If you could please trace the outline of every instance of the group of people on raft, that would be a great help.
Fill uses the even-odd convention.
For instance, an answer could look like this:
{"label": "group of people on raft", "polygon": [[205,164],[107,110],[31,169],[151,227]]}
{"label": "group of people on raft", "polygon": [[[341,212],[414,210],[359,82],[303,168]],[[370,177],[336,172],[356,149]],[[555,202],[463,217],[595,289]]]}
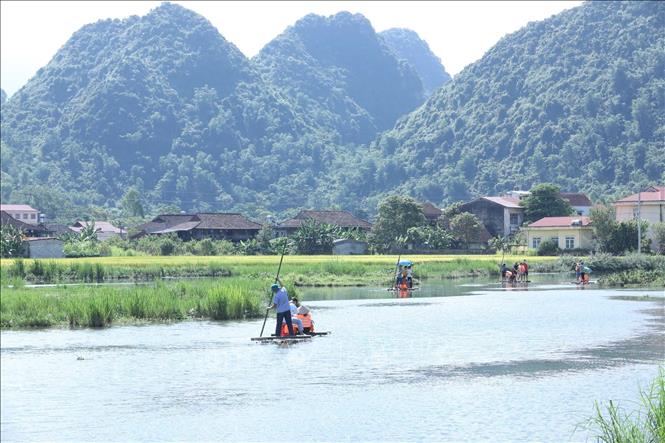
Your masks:
{"label": "group of people on raft", "polygon": [[583,261],[578,261],[580,262],[576,262],[573,268],[576,274],[576,282],[574,283],[581,284],[589,284],[589,274],[593,271],[589,267],[585,265]]}
{"label": "group of people on raft", "polygon": [[413,272],[411,264],[400,264],[396,274],[396,278],[395,289],[413,289]]}
{"label": "group of people on raft", "polygon": [[270,287],[273,294],[272,302],[268,309],[276,309],[277,317],[275,332],[275,336],[294,335],[294,331],[293,324],[297,326],[299,335],[314,333],[314,323],[311,318],[311,313],[308,307],[301,304],[295,296],[289,300],[287,290],[284,286],[281,280],[277,278],[277,282]]}
{"label": "group of people on raft", "polygon": [[501,272],[502,282],[514,283],[517,282],[528,282],[528,276],[529,266],[526,260],[522,260],[524,261],[514,263],[513,267],[509,268],[505,263],[502,263],[501,268]]}

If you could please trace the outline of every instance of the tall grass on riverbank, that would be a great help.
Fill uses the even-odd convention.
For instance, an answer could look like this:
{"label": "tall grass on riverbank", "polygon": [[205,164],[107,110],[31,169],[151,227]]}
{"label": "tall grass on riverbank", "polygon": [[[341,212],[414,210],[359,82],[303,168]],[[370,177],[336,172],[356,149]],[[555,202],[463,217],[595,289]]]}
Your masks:
{"label": "tall grass on riverbank", "polygon": [[[244,276],[250,278],[267,278],[274,274],[279,258],[275,256],[263,256],[187,257],[106,257],[78,259],[26,260],[0,260],[0,280],[4,286],[14,279],[23,279],[28,282],[41,283],[96,282],[124,280],[129,281],[146,281],[168,278],[212,277],[225,276]],[[285,281],[290,281],[298,285],[326,286],[387,284],[392,281],[397,256],[286,256],[284,264],[283,273]],[[481,275],[498,275],[500,256],[430,256],[408,256],[415,263],[414,270],[417,278],[445,278]],[[554,260],[547,257],[533,257],[529,259],[534,270]],[[506,256],[503,260],[510,264],[522,258]]]}
{"label": "tall grass on riverbank", "polygon": [[665,370],[661,367],[658,375],[648,390],[641,391],[639,409],[631,413],[626,412],[611,400],[606,406],[595,403],[595,416],[588,422],[588,428],[595,433],[597,441],[608,443],[660,443],[665,442]]}
{"label": "tall grass on riverbank", "polygon": [[175,283],[158,282],[145,285],[119,286],[62,286],[39,288],[3,288],[0,297],[0,328],[13,328],[62,326],[81,327],[103,327],[115,322],[166,321],[182,320],[188,318],[222,320],[261,317],[269,297],[267,289],[271,281],[230,278],[217,281],[187,281]]}

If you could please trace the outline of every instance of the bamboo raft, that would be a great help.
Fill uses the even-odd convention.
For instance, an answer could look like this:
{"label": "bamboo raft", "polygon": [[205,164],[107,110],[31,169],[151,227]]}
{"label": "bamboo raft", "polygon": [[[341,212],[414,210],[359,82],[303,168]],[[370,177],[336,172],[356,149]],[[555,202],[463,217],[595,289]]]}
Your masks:
{"label": "bamboo raft", "polygon": [[319,336],[328,335],[332,332],[329,331],[323,331],[319,332],[314,332],[301,335],[287,336],[276,336],[274,335],[262,337],[252,337],[250,341],[265,342],[278,341],[282,340],[293,341],[302,341],[310,339],[315,336]]}

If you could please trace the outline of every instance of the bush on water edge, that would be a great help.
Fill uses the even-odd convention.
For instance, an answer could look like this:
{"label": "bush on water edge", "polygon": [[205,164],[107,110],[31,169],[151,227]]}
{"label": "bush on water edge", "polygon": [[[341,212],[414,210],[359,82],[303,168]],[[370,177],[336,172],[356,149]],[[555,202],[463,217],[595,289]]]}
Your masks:
{"label": "bush on water edge", "polygon": [[610,287],[639,286],[665,287],[665,272],[661,270],[653,270],[649,271],[640,269],[615,273],[602,276],[598,281],[599,285]]}
{"label": "bush on water edge", "polygon": [[665,442],[665,369],[661,367],[657,376],[652,383],[649,389],[640,391],[640,401],[637,412],[628,413],[611,400],[605,407],[596,401],[595,406],[595,416],[588,421],[584,427],[593,432],[597,441],[608,443],[656,443]]}
{"label": "bush on water edge", "polygon": [[[151,284],[119,287],[115,286],[63,286],[27,289],[23,288],[3,288],[0,298],[0,328],[13,328],[61,326],[82,327],[104,327],[114,322],[161,321],[183,320],[187,318],[220,320],[253,318],[262,316],[270,296],[269,292],[270,280],[251,280],[235,278],[216,281],[155,282]],[[296,294],[291,286],[288,293]]]}

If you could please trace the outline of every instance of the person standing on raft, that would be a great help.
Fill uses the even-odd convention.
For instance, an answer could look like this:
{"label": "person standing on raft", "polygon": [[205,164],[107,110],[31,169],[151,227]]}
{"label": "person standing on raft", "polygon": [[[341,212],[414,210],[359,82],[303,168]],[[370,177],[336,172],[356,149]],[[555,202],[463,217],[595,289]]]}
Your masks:
{"label": "person standing on raft", "polygon": [[282,282],[278,277],[276,280],[279,284],[276,283],[271,286],[271,290],[273,294],[272,304],[267,308],[269,309],[276,308],[276,323],[275,336],[278,337],[282,335],[280,334],[283,321],[286,323],[290,336],[294,336],[290,305],[287,291]]}

